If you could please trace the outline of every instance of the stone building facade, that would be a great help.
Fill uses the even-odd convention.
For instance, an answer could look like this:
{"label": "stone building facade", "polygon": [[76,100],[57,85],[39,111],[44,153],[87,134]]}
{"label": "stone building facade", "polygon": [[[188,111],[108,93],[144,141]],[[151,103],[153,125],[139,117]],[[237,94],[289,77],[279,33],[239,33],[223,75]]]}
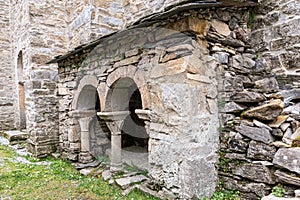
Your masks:
{"label": "stone building facade", "polygon": [[26,129],[29,135],[28,148],[34,155],[42,157],[57,151],[63,158],[84,163],[107,154],[111,157],[111,171],[119,171],[126,154],[146,155],[146,168],[154,186],[164,193],[183,199],[211,197],[220,182],[223,188],[239,191],[241,199],[258,199],[269,194],[274,186],[280,184],[285,190],[287,196],[294,196],[294,192],[299,186],[300,138],[299,39],[300,5],[298,1],[197,1],[126,1],[58,1],[38,2],[31,0],[10,2],[0,1],[1,17],[1,42],[0,103],[1,129]]}

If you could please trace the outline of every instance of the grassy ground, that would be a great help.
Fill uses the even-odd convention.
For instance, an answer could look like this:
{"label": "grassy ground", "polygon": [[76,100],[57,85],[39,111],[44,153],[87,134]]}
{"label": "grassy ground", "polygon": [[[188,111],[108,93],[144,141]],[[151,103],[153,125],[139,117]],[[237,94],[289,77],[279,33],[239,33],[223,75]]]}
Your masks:
{"label": "grassy ground", "polygon": [[[37,199],[46,200],[69,200],[73,199],[82,200],[98,199],[109,200],[119,199],[130,200],[157,199],[146,195],[139,191],[135,191],[135,190],[125,197],[121,195],[121,190],[116,186],[112,186],[107,183],[101,178],[89,177],[81,175],[70,163],[52,158],[48,158],[43,160],[52,163],[47,165],[23,164],[14,161],[17,155],[12,149],[6,146],[0,145],[0,199],[27,200],[39,200]],[[30,161],[36,162],[35,158],[29,158]]]}

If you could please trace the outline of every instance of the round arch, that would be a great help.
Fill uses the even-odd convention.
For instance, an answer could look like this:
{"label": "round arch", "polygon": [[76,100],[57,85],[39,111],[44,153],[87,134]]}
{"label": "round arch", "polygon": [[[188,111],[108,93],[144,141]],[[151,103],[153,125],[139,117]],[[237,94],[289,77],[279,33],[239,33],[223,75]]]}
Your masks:
{"label": "round arch", "polygon": [[98,82],[96,76],[86,75],[81,80],[79,84],[73,99],[72,105],[71,106],[72,110],[88,110],[95,109],[95,105],[96,105],[98,100],[96,97],[101,95],[97,94],[97,90]]}
{"label": "round arch", "polygon": [[[121,95],[122,93],[127,92],[131,93],[138,89],[140,93],[142,101],[142,109],[146,109],[144,110],[150,109],[151,104],[150,103],[150,95],[148,87],[146,83],[145,74],[143,71],[137,70],[137,68],[132,66],[127,67],[122,67],[117,69],[108,76],[106,83],[102,83],[98,88],[98,93],[104,94],[101,99],[102,100],[101,105],[102,110],[107,111],[115,111],[128,110],[124,104],[121,101],[122,98],[124,102],[124,96]],[[116,102],[115,99],[120,99],[120,102]],[[116,96],[118,98],[112,98]],[[131,96],[127,97],[128,98]]]}
{"label": "round arch", "polygon": [[[149,133],[147,132],[145,120],[140,118],[135,111],[144,109],[143,106],[143,101],[142,97],[141,92],[136,83],[132,78],[124,76],[126,77],[120,77],[114,82],[110,86],[106,96],[106,108],[105,112],[117,113],[120,111],[129,111],[130,114],[124,119],[120,128],[121,134],[121,139],[122,156],[125,163],[129,164],[131,163],[141,165],[139,166],[147,170],[147,166],[149,139]],[[135,157],[137,153],[141,153],[140,159],[136,159]]]}

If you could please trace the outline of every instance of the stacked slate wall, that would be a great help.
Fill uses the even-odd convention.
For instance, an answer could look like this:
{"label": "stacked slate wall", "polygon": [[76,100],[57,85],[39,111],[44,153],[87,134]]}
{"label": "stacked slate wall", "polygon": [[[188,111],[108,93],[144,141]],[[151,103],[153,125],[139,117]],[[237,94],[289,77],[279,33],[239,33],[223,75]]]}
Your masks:
{"label": "stacked slate wall", "polygon": [[216,57],[225,63],[223,77],[219,95],[219,107],[223,124],[220,128],[220,157],[218,166],[220,182],[223,188],[239,191],[241,199],[257,199],[270,193],[275,186],[285,189],[284,196],[293,197],[296,189],[300,186],[299,170],[300,158],[299,138],[300,128],[300,116],[299,59],[299,28],[299,12],[300,4],[296,1],[264,1],[262,4],[250,10],[247,27],[252,29],[251,34],[243,34],[247,32],[245,21],[229,21],[228,25],[236,37],[247,44],[250,48],[236,47],[233,52],[226,51],[226,45],[218,46],[214,45],[212,49],[218,49]]}

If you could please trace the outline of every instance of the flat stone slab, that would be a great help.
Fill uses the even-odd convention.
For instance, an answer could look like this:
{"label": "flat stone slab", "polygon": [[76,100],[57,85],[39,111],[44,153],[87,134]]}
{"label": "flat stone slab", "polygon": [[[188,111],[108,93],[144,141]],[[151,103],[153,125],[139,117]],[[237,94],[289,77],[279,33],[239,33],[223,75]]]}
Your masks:
{"label": "flat stone slab", "polygon": [[20,131],[3,131],[5,132],[0,132],[0,136],[2,136],[6,138],[10,143],[10,144],[14,143],[15,144],[20,142],[24,142],[28,138],[28,134]]}
{"label": "flat stone slab", "polygon": [[143,175],[137,175],[135,176],[128,177],[117,179],[115,180],[117,184],[118,185],[123,189],[129,188],[128,187],[132,184],[142,182],[142,181],[147,180],[147,177]]}
{"label": "flat stone slab", "polygon": [[247,125],[245,121],[242,121],[242,123],[236,129],[239,133],[254,140],[264,142],[262,143],[268,144],[274,141],[274,139],[271,134],[269,130],[263,127],[263,128],[254,127],[248,126]]}
{"label": "flat stone slab", "polygon": [[260,200],[299,200],[299,198],[285,198],[277,197],[272,194],[269,195],[264,197]]}
{"label": "flat stone slab", "polygon": [[110,179],[111,179],[112,175],[112,174],[109,170],[105,170],[102,174],[103,179],[106,181]]}
{"label": "flat stone slab", "polygon": [[275,178],[270,169],[266,166],[259,164],[246,163],[234,167],[232,171],[233,174],[247,178],[254,181],[261,182],[269,184],[275,184]]}
{"label": "flat stone slab", "polygon": [[300,178],[293,174],[289,174],[280,170],[278,170],[274,173],[278,180],[280,180],[286,183],[298,186],[300,186]]}
{"label": "flat stone slab", "polygon": [[272,120],[277,119],[277,118],[284,108],[284,104],[281,100],[277,99],[275,100],[271,100],[270,103],[265,104],[248,110],[243,113],[242,116],[248,118],[252,118],[265,121],[269,121]]}
{"label": "flat stone slab", "polygon": [[274,157],[273,164],[277,165],[281,167],[297,173],[300,174],[300,148],[296,148],[298,147],[294,148],[282,148],[277,151]]}

